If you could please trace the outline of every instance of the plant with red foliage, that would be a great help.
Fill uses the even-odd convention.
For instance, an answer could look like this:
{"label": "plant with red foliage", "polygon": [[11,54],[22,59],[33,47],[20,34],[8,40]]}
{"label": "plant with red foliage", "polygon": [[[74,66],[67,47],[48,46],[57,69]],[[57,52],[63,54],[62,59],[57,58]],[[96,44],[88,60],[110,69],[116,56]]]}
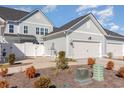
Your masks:
{"label": "plant with red foliage", "polygon": [[8,68],[1,68],[0,70],[0,74],[3,78],[4,77],[6,76],[8,72]]}
{"label": "plant with red foliage", "polygon": [[30,66],[32,67],[27,68],[25,72],[27,73],[25,74],[29,77],[27,78],[34,78],[36,73],[36,68],[35,70],[34,66]]}
{"label": "plant with red foliage", "polygon": [[9,86],[8,82],[4,80],[5,81],[0,81],[0,88],[8,88]]}
{"label": "plant with red foliage", "polygon": [[124,78],[124,67],[121,67],[118,72],[118,74],[120,77]]}
{"label": "plant with red foliage", "polygon": [[88,65],[93,66],[95,63],[95,59],[93,58],[88,58]]}
{"label": "plant with red foliage", "polygon": [[106,69],[111,70],[113,70],[114,66],[114,62],[110,61],[107,63],[107,65]]}

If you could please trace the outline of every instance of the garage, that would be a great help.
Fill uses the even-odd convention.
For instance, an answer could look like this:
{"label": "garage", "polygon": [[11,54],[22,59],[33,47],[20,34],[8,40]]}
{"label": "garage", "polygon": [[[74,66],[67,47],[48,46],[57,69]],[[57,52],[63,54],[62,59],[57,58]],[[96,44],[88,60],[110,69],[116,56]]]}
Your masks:
{"label": "garage", "polygon": [[95,57],[100,57],[100,51],[101,47],[100,49],[100,43],[92,42],[74,42],[74,49],[73,50],[75,59],[76,58],[82,58]]}
{"label": "garage", "polygon": [[111,43],[107,44],[107,53],[111,52],[113,55],[113,56],[117,57],[115,56],[122,56],[123,54],[123,45],[121,44],[109,44]]}

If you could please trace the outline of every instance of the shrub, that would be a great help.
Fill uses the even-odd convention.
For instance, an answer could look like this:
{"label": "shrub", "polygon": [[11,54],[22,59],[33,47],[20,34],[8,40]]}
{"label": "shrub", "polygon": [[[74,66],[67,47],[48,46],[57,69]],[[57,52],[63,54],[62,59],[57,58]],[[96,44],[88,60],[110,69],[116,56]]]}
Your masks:
{"label": "shrub", "polygon": [[113,70],[114,66],[114,63],[111,61],[110,60],[107,64],[106,69],[111,70]]}
{"label": "shrub", "polygon": [[61,69],[56,69],[55,71],[54,69],[53,75],[58,76],[61,71]]}
{"label": "shrub", "polygon": [[34,86],[37,88],[49,88],[50,84],[51,86],[51,82],[50,78],[46,77],[47,76],[42,76],[44,77],[41,77],[37,80],[34,82]]}
{"label": "shrub", "polygon": [[111,53],[110,51],[107,55],[109,59],[110,58],[111,59],[113,55],[112,51]]}
{"label": "shrub", "polygon": [[93,66],[95,63],[95,59],[93,58],[88,58],[88,65]]}
{"label": "shrub", "polygon": [[8,72],[8,68],[1,68],[0,76],[1,75],[3,77],[5,77],[6,76]]}
{"label": "shrub", "polygon": [[124,56],[122,56],[122,60],[124,61]]}
{"label": "shrub", "polygon": [[10,54],[8,58],[8,61],[10,65],[13,65],[15,61],[16,57],[15,59],[15,54]]}
{"label": "shrub", "polygon": [[120,77],[124,78],[124,67],[121,67],[118,72],[118,74]]}
{"label": "shrub", "polygon": [[27,78],[34,78],[36,73],[36,68],[35,70],[34,66],[30,66],[32,67],[27,68],[25,72],[27,73],[25,74],[29,77]]}
{"label": "shrub", "polygon": [[66,61],[70,62],[68,61],[75,62],[76,62],[76,60],[71,58],[66,58]]}
{"label": "shrub", "polygon": [[56,85],[50,85],[49,88],[56,88]]}
{"label": "shrub", "polygon": [[59,57],[58,57],[56,65],[57,69],[64,69],[62,70],[69,68],[68,63],[66,60],[65,56],[65,52],[64,51],[60,51],[59,53]]}
{"label": "shrub", "polygon": [[0,81],[0,88],[8,88],[9,86],[8,82],[4,80],[5,81]]}

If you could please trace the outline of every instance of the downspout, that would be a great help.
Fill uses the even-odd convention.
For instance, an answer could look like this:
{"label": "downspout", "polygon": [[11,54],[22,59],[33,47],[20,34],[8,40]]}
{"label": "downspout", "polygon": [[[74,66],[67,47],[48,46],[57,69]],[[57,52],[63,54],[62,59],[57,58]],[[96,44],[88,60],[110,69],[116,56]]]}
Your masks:
{"label": "downspout", "polygon": [[65,34],[66,42],[66,56],[68,59],[68,53],[69,55],[68,51],[69,47],[68,46],[68,32],[66,31],[63,33]]}

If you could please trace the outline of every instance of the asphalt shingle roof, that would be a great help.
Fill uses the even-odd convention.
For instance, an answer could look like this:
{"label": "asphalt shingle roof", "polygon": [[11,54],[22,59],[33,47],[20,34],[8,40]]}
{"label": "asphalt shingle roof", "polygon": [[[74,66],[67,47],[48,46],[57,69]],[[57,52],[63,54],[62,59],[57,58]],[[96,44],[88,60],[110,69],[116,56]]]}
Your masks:
{"label": "asphalt shingle roof", "polygon": [[4,19],[5,20],[11,20],[16,21],[22,18],[28,14],[30,13],[28,12],[14,9],[1,6],[0,7],[0,17]]}
{"label": "asphalt shingle roof", "polygon": [[71,21],[60,27],[59,28],[55,27],[53,28],[53,32],[49,33],[50,34],[57,33],[55,32],[66,30],[68,29],[80,21],[84,18],[90,14],[88,14],[83,16],[82,16],[75,19]]}
{"label": "asphalt shingle roof", "polygon": [[[56,27],[53,28],[53,32],[52,32],[47,35],[51,34],[65,30],[69,29],[71,27],[83,19],[90,14],[90,13],[83,16],[77,18],[73,20],[58,28]],[[118,40],[123,41],[124,39],[124,35],[122,35],[118,33],[111,31],[102,27],[107,34],[107,36],[104,36],[108,39],[113,40]],[[95,19],[97,20],[96,17]],[[100,25],[102,26],[101,23]],[[94,17],[95,17],[95,16],[94,15]]]}

